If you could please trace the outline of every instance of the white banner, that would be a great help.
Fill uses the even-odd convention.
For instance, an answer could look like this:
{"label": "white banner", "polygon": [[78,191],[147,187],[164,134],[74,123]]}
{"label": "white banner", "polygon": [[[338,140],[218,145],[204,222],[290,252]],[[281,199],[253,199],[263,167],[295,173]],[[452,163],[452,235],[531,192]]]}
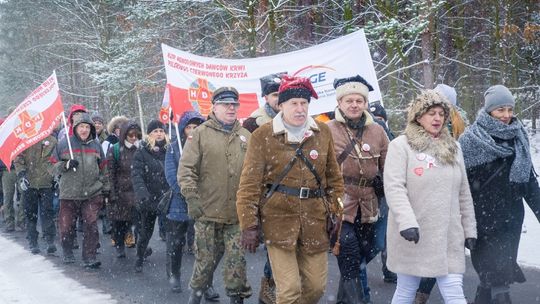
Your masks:
{"label": "white banner", "polygon": [[380,100],[381,96],[374,68],[365,35],[362,29],[354,33],[338,38],[322,44],[297,51],[272,56],[243,59],[227,59],[204,57],[178,50],[164,44],[162,46],[168,86],[170,90],[171,105],[175,111],[194,109],[206,115],[210,109],[211,92],[222,86],[233,86],[241,93],[240,100],[241,105],[239,117],[246,117],[260,105],[264,105],[264,100],[261,96],[260,78],[271,73],[286,72],[290,75],[310,78],[319,96],[319,100],[312,100],[310,106],[310,114],[317,114],[334,110],[336,103],[333,82],[335,78],[339,78],[360,75],[366,79],[374,88],[369,97],[370,101]]}

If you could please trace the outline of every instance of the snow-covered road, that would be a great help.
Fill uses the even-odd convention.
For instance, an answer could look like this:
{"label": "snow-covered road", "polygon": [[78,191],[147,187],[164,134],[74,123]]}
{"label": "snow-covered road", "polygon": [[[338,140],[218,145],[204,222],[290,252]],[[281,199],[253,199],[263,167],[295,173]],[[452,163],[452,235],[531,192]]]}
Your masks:
{"label": "snow-covered road", "polygon": [[84,303],[93,304],[98,303],[103,304],[116,303],[116,301],[111,299],[111,296],[98,291],[87,288],[76,281],[64,275],[60,269],[54,266],[54,264],[41,255],[34,255],[14,241],[7,239],[4,235],[0,235],[0,303],[11,303],[28,304],[32,303],[49,304],[71,304],[75,303],[86,304]]}

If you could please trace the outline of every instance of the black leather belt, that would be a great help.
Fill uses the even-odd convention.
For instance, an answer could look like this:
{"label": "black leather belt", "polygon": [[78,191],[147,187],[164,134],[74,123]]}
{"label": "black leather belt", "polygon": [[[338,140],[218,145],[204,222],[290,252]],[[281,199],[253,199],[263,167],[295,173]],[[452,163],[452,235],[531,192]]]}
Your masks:
{"label": "black leather belt", "polygon": [[[275,191],[286,194],[287,195],[299,197],[301,199],[316,198],[320,198],[324,196],[324,190],[317,189],[315,190],[305,187],[297,188],[293,188],[285,186],[281,184],[279,184],[275,190]],[[270,189],[272,185],[271,184],[267,184],[267,188]]]}
{"label": "black leather belt", "polygon": [[372,187],[372,185],[373,181],[369,179],[363,178],[352,177],[344,176],[343,179],[344,180],[344,184],[362,187]]}

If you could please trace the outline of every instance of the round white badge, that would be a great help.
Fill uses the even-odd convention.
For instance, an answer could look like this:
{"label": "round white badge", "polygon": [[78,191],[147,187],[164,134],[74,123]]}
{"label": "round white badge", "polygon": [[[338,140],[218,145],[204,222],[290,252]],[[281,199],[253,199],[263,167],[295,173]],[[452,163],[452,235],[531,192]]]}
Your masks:
{"label": "round white badge", "polygon": [[424,161],[426,159],[427,155],[424,153],[420,153],[416,154],[416,156],[417,160],[422,161]]}
{"label": "round white badge", "polygon": [[242,142],[246,142],[247,140],[245,136],[244,135],[240,135],[239,137]]}
{"label": "round white badge", "polygon": [[315,160],[316,159],[317,159],[319,155],[317,151],[315,150],[311,150],[309,154],[311,159]]}
{"label": "round white badge", "polygon": [[362,150],[365,152],[369,152],[370,150],[370,145],[366,143],[365,142],[362,146]]}

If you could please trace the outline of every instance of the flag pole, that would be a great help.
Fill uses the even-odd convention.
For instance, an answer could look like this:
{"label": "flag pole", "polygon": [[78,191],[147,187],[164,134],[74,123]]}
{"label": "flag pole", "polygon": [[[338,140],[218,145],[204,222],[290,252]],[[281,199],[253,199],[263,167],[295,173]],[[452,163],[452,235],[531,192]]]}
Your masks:
{"label": "flag pole", "polygon": [[176,132],[177,140],[179,148],[180,156],[183,152],[182,146],[181,144],[181,140],[179,132],[178,123],[174,122],[176,123],[174,123]]}
{"label": "flag pole", "polygon": [[173,119],[175,118],[171,117],[172,113],[172,109],[169,105],[168,112],[168,116],[169,120],[168,125],[168,133],[170,137],[172,135],[171,131],[172,133],[172,126],[171,122],[175,120]]}
{"label": "flag pole", "polygon": [[[69,132],[65,115],[65,113],[66,112],[62,111],[62,119],[66,132],[66,137],[68,145],[70,156],[71,159],[75,159],[74,158],[72,147],[71,145]],[[73,168],[74,171],[76,171],[76,168]]]}

